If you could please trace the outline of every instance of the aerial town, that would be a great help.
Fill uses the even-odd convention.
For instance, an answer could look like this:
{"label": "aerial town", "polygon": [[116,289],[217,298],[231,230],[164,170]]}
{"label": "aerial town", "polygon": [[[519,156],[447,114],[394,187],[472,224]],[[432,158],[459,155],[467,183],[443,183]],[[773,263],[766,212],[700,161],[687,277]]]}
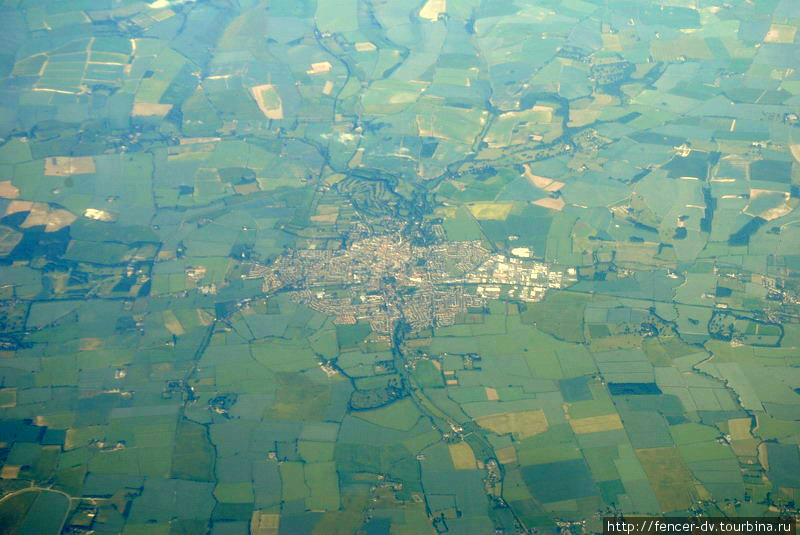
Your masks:
{"label": "aerial town", "polygon": [[559,288],[577,279],[575,269],[553,269],[546,264],[530,258],[530,251],[524,248],[513,249],[510,256],[490,252],[478,241],[450,242],[427,246],[416,246],[398,233],[362,239],[341,250],[296,249],[267,265],[254,264],[246,278],[264,278],[263,288],[266,293],[287,289],[294,300],[335,318],[336,323],[347,324],[368,320],[374,332],[389,334],[398,320],[403,320],[414,330],[454,324],[458,315],[476,309],[483,309],[489,299],[502,297],[529,302],[541,301],[548,289]]}

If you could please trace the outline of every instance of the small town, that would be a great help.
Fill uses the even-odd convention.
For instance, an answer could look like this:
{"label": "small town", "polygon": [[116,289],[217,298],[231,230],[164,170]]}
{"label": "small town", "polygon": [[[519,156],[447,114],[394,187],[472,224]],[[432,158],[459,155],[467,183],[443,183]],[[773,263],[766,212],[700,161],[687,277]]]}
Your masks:
{"label": "small town", "polygon": [[490,252],[478,241],[450,242],[428,246],[415,246],[398,233],[362,239],[341,250],[296,250],[278,258],[269,265],[254,264],[246,278],[263,278],[263,290],[268,293],[280,290],[288,291],[294,300],[335,318],[337,324],[351,324],[361,320],[368,321],[375,332],[389,334],[398,320],[403,320],[414,330],[455,324],[457,315],[484,308],[489,299],[505,298],[528,302],[541,301],[548,289],[556,289],[576,280],[575,269],[551,269],[547,264],[530,259],[527,249],[514,249],[511,256]]}

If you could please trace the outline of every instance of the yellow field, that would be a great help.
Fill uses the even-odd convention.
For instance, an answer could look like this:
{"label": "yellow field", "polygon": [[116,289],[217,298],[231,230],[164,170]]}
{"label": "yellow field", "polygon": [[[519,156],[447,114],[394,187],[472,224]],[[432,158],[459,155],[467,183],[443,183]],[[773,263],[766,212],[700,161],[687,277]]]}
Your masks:
{"label": "yellow field", "polygon": [[496,389],[489,387],[485,387],[485,389],[487,400],[494,401],[499,400],[499,395]]}
{"label": "yellow field", "polygon": [[69,176],[75,174],[90,174],[96,172],[96,165],[93,157],[89,156],[83,157],[50,157],[45,159],[45,176]]}
{"label": "yellow field", "polygon": [[575,434],[581,434],[604,431],[623,429],[623,425],[618,414],[614,413],[612,414],[574,419],[568,420]]}
{"label": "yellow field", "polygon": [[409,104],[415,102],[419,96],[419,93],[413,92],[409,92],[399,91],[390,95],[388,100],[389,104]]}
{"label": "yellow field", "polygon": [[309,219],[314,222],[319,223],[335,223],[338,216],[335,212],[331,214],[323,214],[311,216]]}
{"label": "yellow field", "polygon": [[14,186],[10,180],[6,180],[4,181],[0,181],[0,197],[10,199],[16,199],[19,195],[19,189]]}
{"label": "yellow field", "polygon": [[548,430],[549,426],[546,416],[542,409],[533,410],[501,414],[477,417],[475,420],[480,426],[490,430],[500,435],[509,433],[513,433],[517,438],[522,439],[534,436]]}
{"label": "yellow field", "polygon": [[6,209],[5,215],[7,216],[15,213],[22,212],[31,211],[34,205],[34,203],[30,201],[15,200],[15,201],[10,202]]}
{"label": "yellow field", "polygon": [[693,478],[684,464],[675,446],[634,450],[652,486],[663,512],[677,511],[688,508],[692,502],[692,498],[686,490],[692,486]]}
{"label": "yellow field", "polygon": [[[186,138],[182,138],[178,141],[180,145],[198,144],[212,144],[216,142],[220,141],[221,137],[188,137]],[[213,150],[214,145],[211,145],[208,150]]]}
{"label": "yellow field", "polygon": [[753,438],[750,432],[751,418],[737,418],[728,420],[729,433],[731,437],[731,440],[743,440]]}
{"label": "yellow field", "polygon": [[339,211],[338,206],[332,205],[319,205],[317,208],[316,214],[310,218],[312,221],[319,222],[330,223],[334,223],[338,217]]}
{"label": "yellow field", "polygon": [[434,213],[437,217],[450,218],[455,217],[459,207],[453,206],[441,206],[436,208]]}
{"label": "yellow field", "polygon": [[378,48],[371,42],[366,41],[360,42],[355,43],[355,47],[356,51],[361,52],[365,52],[374,51]]}
{"label": "yellow field", "polygon": [[791,144],[789,147],[792,155],[797,162],[800,162],[800,144]]}
{"label": "yellow field", "polygon": [[771,43],[793,43],[797,29],[795,26],[780,24],[772,24],[768,32],[764,38],[764,42]]}
{"label": "yellow field", "polygon": [[[5,255],[9,254],[19,244],[23,237],[23,234],[7,226],[0,225],[0,254]],[[5,289],[8,290],[10,287],[6,285]],[[0,392],[2,392],[1,388]]]}
{"label": "yellow field", "polygon": [[172,108],[172,104],[149,103],[141,102],[135,102],[132,111],[132,116],[155,116],[164,117]]}
{"label": "yellow field", "polygon": [[547,208],[559,211],[563,210],[565,203],[563,199],[559,198],[545,198],[534,201],[533,200],[533,204]]}
{"label": "yellow field", "polygon": [[431,137],[435,137],[434,127],[433,122],[430,118],[418,115],[416,118],[416,123],[419,135],[420,136]]}
{"label": "yellow field", "polygon": [[29,214],[19,227],[24,228],[45,225],[45,232],[55,232],[63,228],[72,224],[78,217],[66,210],[52,208],[46,203],[37,203],[26,201],[20,201],[16,200],[9,203],[6,209],[6,215],[9,215],[20,212],[29,212]]}
{"label": "yellow field", "polygon": [[603,47],[611,51],[620,52],[622,51],[622,45],[621,40],[619,35],[615,34],[605,33],[601,35],[603,43]]}
{"label": "yellow field", "polygon": [[333,173],[326,176],[324,179],[325,184],[329,185],[333,185],[344,179],[347,175],[339,173]]}
{"label": "yellow field", "polygon": [[502,464],[508,464],[513,463],[517,461],[517,457],[516,450],[512,445],[507,447],[503,448],[496,451],[497,461]]}
{"label": "yellow field", "polygon": [[167,310],[162,313],[162,315],[165,327],[171,334],[178,336],[185,334],[185,331],[182,325],[178,319],[171,310]]}
{"label": "yellow field", "polygon": [[747,456],[754,457],[758,455],[758,449],[757,451],[758,441],[752,435],[750,431],[751,422],[750,418],[737,418],[728,420],[728,426],[732,444],[731,445],[736,455],[741,456]]}
{"label": "yellow field", "polygon": [[472,470],[476,469],[477,463],[473,452],[470,446],[465,441],[448,445],[451,458],[454,466],[456,470]]}
{"label": "yellow field", "polygon": [[764,441],[758,445],[758,457],[759,463],[763,466],[765,470],[769,470],[769,461],[767,445]]}
{"label": "yellow field", "polygon": [[94,351],[104,346],[104,342],[101,338],[93,337],[85,337],[79,339],[79,347],[81,351]]}
{"label": "yellow field", "polygon": [[254,183],[234,185],[234,191],[241,195],[247,195],[261,190],[260,189],[258,182],[252,182]]}
{"label": "yellow field", "polygon": [[467,207],[474,218],[480,220],[505,220],[508,216],[513,208],[513,204],[509,202],[476,202],[468,205]]}
{"label": "yellow field", "polygon": [[793,210],[794,206],[788,204],[790,197],[789,193],[779,191],[751,188],[749,191],[751,200],[766,195],[784,195],[784,204],[775,207],[767,210],[761,213],[751,213],[749,210],[749,206],[743,211],[746,213],[753,216],[758,216],[769,221],[773,220],[788,214]]}
{"label": "yellow field", "polygon": [[523,174],[534,186],[545,191],[556,191],[564,187],[566,183],[549,178],[533,174],[527,164],[523,164],[524,173]]}
{"label": "yellow field", "polygon": [[21,467],[22,466],[16,465],[9,465],[4,465],[0,474],[0,478],[5,479],[15,479],[18,477]]}
{"label": "yellow field", "polygon": [[267,119],[283,119],[282,101],[275,87],[271,84],[265,84],[257,86],[251,87],[251,92],[258,106]]}
{"label": "yellow field", "polygon": [[751,439],[735,440],[731,442],[731,447],[734,453],[735,454],[740,457],[756,457],[758,454],[758,440],[754,438],[749,438]]}
{"label": "yellow field", "polygon": [[4,388],[0,390],[0,408],[8,408],[16,406],[16,399],[17,393],[16,388]]}
{"label": "yellow field", "polygon": [[250,532],[254,535],[277,535],[280,522],[280,514],[272,514],[262,513],[259,511],[253,511],[251,519]]}
{"label": "yellow field", "polygon": [[364,147],[359,147],[355,152],[352,157],[348,163],[348,168],[355,168],[361,166],[361,164],[365,150]]}
{"label": "yellow field", "polygon": [[312,75],[317,74],[328,72],[332,69],[332,64],[326,60],[322,62],[318,62],[310,64],[310,69],[305,72]]}
{"label": "yellow field", "polygon": [[446,0],[428,0],[421,10],[419,12],[420,17],[427,20],[434,21],[438,20],[440,14],[446,10]]}

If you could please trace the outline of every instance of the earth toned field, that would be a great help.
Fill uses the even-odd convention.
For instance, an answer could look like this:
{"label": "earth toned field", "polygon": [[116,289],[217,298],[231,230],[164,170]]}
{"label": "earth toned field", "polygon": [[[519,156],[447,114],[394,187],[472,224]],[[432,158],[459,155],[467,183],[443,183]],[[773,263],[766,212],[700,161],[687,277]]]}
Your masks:
{"label": "earth toned field", "polygon": [[74,0],[5,1],[0,9],[0,533],[12,535],[412,535],[599,534],[603,515],[759,517],[799,513],[800,474],[800,3],[795,0],[413,0]]}

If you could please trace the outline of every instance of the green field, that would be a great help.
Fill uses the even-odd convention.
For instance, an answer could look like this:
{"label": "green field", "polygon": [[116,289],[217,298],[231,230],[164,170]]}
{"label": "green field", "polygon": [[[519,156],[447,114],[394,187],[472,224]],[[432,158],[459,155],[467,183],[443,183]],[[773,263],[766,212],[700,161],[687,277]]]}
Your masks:
{"label": "green field", "polygon": [[600,533],[602,516],[759,517],[796,513],[800,490],[800,117],[800,9],[796,1],[513,0],[294,0],[102,2],[41,0],[0,4],[0,533],[14,535],[73,533],[136,535],[460,535]]}

